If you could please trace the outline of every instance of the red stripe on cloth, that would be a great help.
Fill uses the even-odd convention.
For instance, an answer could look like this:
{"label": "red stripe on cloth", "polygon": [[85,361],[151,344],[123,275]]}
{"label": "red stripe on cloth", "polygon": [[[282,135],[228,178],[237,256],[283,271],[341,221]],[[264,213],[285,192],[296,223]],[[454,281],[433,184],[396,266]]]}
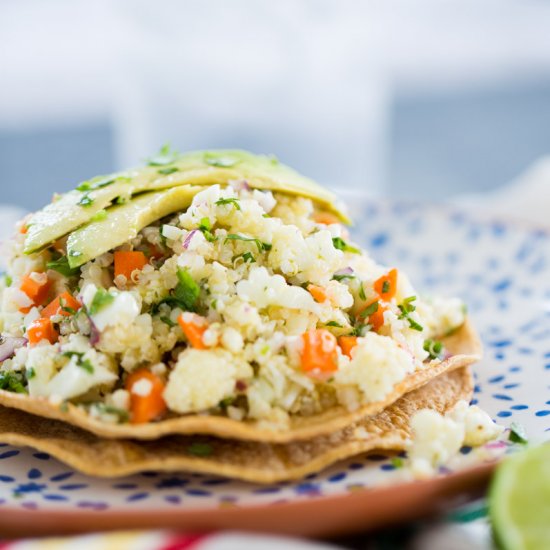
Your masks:
{"label": "red stripe on cloth", "polygon": [[197,544],[209,538],[209,535],[205,534],[187,534],[185,535],[178,535],[171,537],[169,541],[165,545],[158,548],[158,550],[190,550],[195,549]]}

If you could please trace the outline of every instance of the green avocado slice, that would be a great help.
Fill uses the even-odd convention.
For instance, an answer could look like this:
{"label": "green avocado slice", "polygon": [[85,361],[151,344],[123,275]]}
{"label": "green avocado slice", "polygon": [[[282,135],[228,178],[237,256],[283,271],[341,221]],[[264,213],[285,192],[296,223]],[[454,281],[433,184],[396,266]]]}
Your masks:
{"label": "green avocado slice", "polygon": [[29,223],[24,250],[27,254],[35,252],[90,221],[100,211],[110,206],[117,197],[129,198],[140,193],[186,185],[198,185],[203,186],[217,184],[225,185],[234,180],[246,180],[250,187],[306,197],[312,199],[326,209],[334,213],[345,223],[349,223],[349,219],[333,193],[281,163],[272,157],[257,155],[239,150],[214,150],[193,152],[149,161],[150,165],[142,168],[100,177],[84,183],[33,215]]}
{"label": "green avocado slice", "polygon": [[195,194],[199,192],[201,188],[196,186],[179,186],[174,188],[160,191],[140,194],[127,203],[119,206],[114,206],[107,210],[106,215],[103,219],[91,222],[70,234],[67,243],[67,252],[68,260],[70,268],[76,268],[96,257],[134,238],[140,230],[155,221],[169,214],[186,208],[190,205]]}

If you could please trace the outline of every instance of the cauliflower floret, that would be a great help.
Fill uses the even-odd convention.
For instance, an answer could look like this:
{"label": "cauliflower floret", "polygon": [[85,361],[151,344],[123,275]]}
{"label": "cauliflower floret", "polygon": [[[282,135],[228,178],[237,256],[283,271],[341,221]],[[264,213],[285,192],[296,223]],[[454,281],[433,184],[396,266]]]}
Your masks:
{"label": "cauliflower floret", "polygon": [[34,369],[34,375],[29,381],[29,395],[34,396],[42,396],[47,397],[56,402],[76,397],[85,393],[92,388],[105,384],[113,384],[117,378],[115,365],[112,359],[106,355],[98,352],[90,346],[88,339],[81,335],[74,334],[69,336],[69,341],[61,347],[61,354],[57,345],[40,345],[29,349],[27,357],[27,369]]}
{"label": "cauliflower floret", "polygon": [[430,336],[442,336],[454,330],[459,327],[464,323],[466,316],[466,309],[463,301],[458,298],[449,298],[435,297],[427,301],[418,303],[417,308],[418,312],[421,317]]}
{"label": "cauliflower floret", "polygon": [[[364,337],[358,339],[358,343],[352,352],[352,358],[349,364],[343,366],[334,376],[334,381],[338,384],[344,386],[357,386],[363,394],[363,403],[382,401],[393,389],[396,384],[405,378],[407,374],[414,371],[415,363],[411,355],[398,346],[396,342],[390,338],[369,331]],[[339,398],[344,405],[348,401],[339,392]]]}
{"label": "cauliflower floret", "polygon": [[222,349],[200,350],[189,348],[181,353],[175,366],[169,377],[164,393],[164,397],[169,408],[174,411],[182,414],[192,412],[202,411],[217,406],[221,400],[234,394],[236,379],[250,377],[252,373],[252,369],[248,364]]}
{"label": "cauliflower floret", "polygon": [[97,328],[102,332],[107,326],[122,325],[127,325],[132,323],[140,313],[141,309],[141,301],[139,294],[127,291],[110,290],[108,294],[103,289],[99,289],[92,283],[86,285],[82,292],[82,300],[89,312],[98,292],[104,292],[106,296],[110,296],[110,301],[106,303],[90,316]]}
{"label": "cauliflower floret", "polygon": [[255,269],[251,270],[248,280],[242,280],[237,283],[237,294],[243,299],[251,302],[259,308],[264,308],[270,306],[277,306],[292,309],[306,310],[315,313],[319,312],[319,308],[310,293],[301,287],[293,286],[287,284],[285,278],[280,275],[270,275],[265,267],[260,267]]}
{"label": "cauliflower floret", "polygon": [[409,445],[408,451],[413,475],[422,478],[433,474],[435,468],[448,462],[458,451],[462,445],[477,446],[482,445],[496,438],[503,432],[504,428],[494,423],[486,412],[476,406],[469,406],[466,401],[460,400],[452,410],[443,415],[434,410],[424,409],[417,412],[411,419],[411,426],[413,433],[413,438]]}
{"label": "cauliflower floret", "polygon": [[503,432],[504,428],[494,422],[487,413],[477,406],[473,405],[469,406],[467,402],[463,400],[458,402],[454,409],[447,415],[452,419],[463,424],[465,429],[464,445],[473,446],[477,446],[482,445],[496,438]]}
{"label": "cauliflower floret", "polygon": [[415,477],[426,477],[432,474],[435,468],[449,461],[459,450],[463,443],[465,432],[464,425],[456,422],[451,418],[446,417],[433,410],[424,409],[417,412],[411,419],[411,426],[413,433],[413,440],[408,451],[412,472]]}

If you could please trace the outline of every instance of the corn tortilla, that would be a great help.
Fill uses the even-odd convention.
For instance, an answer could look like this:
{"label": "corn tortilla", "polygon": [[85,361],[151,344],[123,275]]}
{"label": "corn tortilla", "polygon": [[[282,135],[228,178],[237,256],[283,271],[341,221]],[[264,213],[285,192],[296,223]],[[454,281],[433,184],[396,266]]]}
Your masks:
{"label": "corn tortilla", "polygon": [[[430,408],[443,414],[452,409],[459,400],[471,400],[473,384],[470,368],[466,367],[445,372],[422,387],[405,395],[377,415],[366,418],[339,430],[307,440],[284,444],[249,442],[203,436],[189,436],[175,435],[152,441],[111,440],[102,438],[58,420],[40,418],[12,408],[0,407],[0,441],[17,446],[28,446],[51,455],[75,469],[92,476],[114,478],[139,472],[153,470],[170,472],[181,471],[211,474],[259,483],[270,483],[299,478],[322,469],[338,461],[366,452],[378,450],[403,451],[411,435],[409,420],[419,409]],[[206,456],[194,456],[189,450],[198,444],[209,451]]]}

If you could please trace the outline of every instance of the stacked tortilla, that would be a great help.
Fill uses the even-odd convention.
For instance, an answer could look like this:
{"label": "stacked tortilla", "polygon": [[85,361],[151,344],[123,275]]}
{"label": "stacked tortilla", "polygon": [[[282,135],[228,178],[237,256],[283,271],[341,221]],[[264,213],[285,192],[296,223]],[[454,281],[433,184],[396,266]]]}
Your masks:
{"label": "stacked tortilla", "polygon": [[[188,414],[142,424],[109,424],[95,418],[79,407],[69,403],[62,407],[46,399],[0,390],[0,441],[16,445],[27,445],[46,452],[85,473],[98,476],[115,477],[145,470],[188,471],[214,474],[265,483],[298,478],[321,469],[339,460],[373,450],[403,451],[411,436],[410,419],[419,409],[430,408],[443,414],[452,409],[457,402],[471,399],[472,383],[469,366],[480,358],[480,343],[468,320],[457,331],[443,340],[447,354],[444,358],[408,375],[382,400],[363,405],[353,411],[338,405],[317,414],[292,417],[286,429],[267,429],[260,422],[203,414]],[[106,178],[110,185],[97,184],[85,195],[93,200],[93,208],[82,211],[82,192],[70,192],[34,216],[26,240],[26,252],[31,253],[68,234],[67,249],[70,267],[76,267],[129,240],[124,220],[133,220],[135,232],[166,215],[183,210],[202,187],[216,184],[225,185],[234,180],[246,180],[251,187],[309,198],[344,221],[348,220],[331,193],[270,159],[232,150],[213,153],[194,153],[170,160],[171,169],[159,178],[157,169],[147,168]],[[107,219],[103,228],[100,220],[91,225],[86,222],[121,195],[122,188],[133,200],[117,207],[120,213],[117,224]],[[92,232],[109,231],[112,235],[102,249],[90,246]],[[145,198],[156,205],[137,221],[132,208]],[[167,164],[162,158],[156,166]],[[123,178],[131,178],[131,186]]]}

